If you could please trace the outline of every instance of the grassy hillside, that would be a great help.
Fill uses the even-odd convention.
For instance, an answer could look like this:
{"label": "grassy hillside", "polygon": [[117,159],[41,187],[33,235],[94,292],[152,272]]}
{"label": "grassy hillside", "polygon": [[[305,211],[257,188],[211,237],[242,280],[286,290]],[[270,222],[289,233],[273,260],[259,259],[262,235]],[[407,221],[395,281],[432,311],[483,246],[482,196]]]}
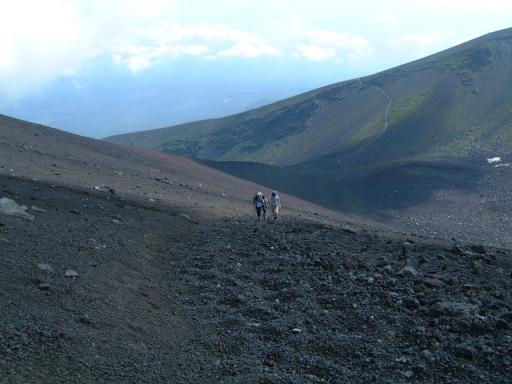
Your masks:
{"label": "grassy hillside", "polygon": [[[111,137],[110,141],[166,151],[214,161],[216,167],[246,178],[274,186],[334,208],[370,211],[376,208],[398,208],[421,202],[437,190],[454,188],[471,191],[481,178],[487,157],[508,155],[512,146],[512,28],[484,36],[423,59],[370,76],[328,86],[254,110],[220,119],[208,120],[157,130]],[[268,164],[258,166],[243,162]]]}

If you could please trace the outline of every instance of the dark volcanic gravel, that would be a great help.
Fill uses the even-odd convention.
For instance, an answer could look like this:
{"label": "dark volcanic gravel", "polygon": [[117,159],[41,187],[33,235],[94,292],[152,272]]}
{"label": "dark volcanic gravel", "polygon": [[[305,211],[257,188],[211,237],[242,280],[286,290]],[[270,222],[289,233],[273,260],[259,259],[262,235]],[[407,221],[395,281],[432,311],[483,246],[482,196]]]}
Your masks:
{"label": "dark volcanic gravel", "polygon": [[512,379],[511,262],[504,251],[479,247],[463,249],[446,242],[438,242],[364,230],[343,228],[289,218],[279,223],[260,224],[246,218],[206,224],[179,246],[176,268],[182,288],[181,304],[197,312],[206,335],[201,343],[217,357],[216,381],[228,383],[389,383],[406,382],[509,383]]}
{"label": "dark volcanic gravel", "polygon": [[0,384],[111,383],[187,383],[208,381],[208,353],[196,342],[198,332],[194,322],[180,314],[175,290],[166,288],[172,278],[167,271],[173,245],[183,233],[194,227],[191,216],[183,212],[165,212],[120,200],[107,193],[92,194],[9,178],[0,178],[0,196],[15,199],[19,204],[38,207],[27,211],[36,216],[33,222],[0,213]]}
{"label": "dark volcanic gravel", "polygon": [[0,197],[9,197],[26,206],[34,221],[4,215],[0,216],[0,383],[398,383],[402,382],[453,383],[512,382],[512,268],[508,251],[469,245],[458,247],[451,243],[379,231],[368,227],[325,224],[290,216],[277,223],[256,223],[253,217],[243,216],[211,221],[190,212],[122,200],[107,192],[90,193],[2,176],[0,180]]}

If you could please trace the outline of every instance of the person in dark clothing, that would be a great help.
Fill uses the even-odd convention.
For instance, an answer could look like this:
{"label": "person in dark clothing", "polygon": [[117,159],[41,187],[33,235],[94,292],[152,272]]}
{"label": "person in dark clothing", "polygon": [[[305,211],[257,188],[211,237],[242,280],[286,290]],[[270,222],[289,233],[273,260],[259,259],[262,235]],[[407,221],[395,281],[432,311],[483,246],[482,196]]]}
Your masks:
{"label": "person in dark clothing", "polygon": [[261,221],[262,213],[264,218],[266,217],[266,203],[265,198],[262,192],[257,192],[253,199],[253,204],[256,210],[256,213],[259,221]]}

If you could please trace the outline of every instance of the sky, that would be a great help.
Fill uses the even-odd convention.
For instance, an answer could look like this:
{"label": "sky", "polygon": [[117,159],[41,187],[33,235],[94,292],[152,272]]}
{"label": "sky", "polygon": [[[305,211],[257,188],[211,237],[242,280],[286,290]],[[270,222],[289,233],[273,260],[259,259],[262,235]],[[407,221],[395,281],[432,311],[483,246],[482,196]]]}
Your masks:
{"label": "sky", "polygon": [[[115,132],[156,127],[167,122],[173,123],[229,113],[327,84],[374,73],[439,51],[487,33],[512,26],[512,0],[465,1],[431,0],[344,1],[324,0],[71,0],[0,0],[0,113],[15,113],[18,117],[30,119],[82,134],[97,137]],[[97,104],[89,113],[87,126],[79,118],[89,111],[71,102],[92,103],[91,99],[108,100],[107,109],[118,103],[120,117],[139,105],[141,112],[126,125],[109,123],[108,113]],[[166,91],[176,94],[157,110],[150,109]],[[159,119],[149,119],[144,113],[158,115]],[[138,97],[137,104],[130,104],[128,98]],[[95,122],[92,112],[103,118]],[[57,96],[66,93],[66,101]],[[123,102],[128,108],[122,113]]]}

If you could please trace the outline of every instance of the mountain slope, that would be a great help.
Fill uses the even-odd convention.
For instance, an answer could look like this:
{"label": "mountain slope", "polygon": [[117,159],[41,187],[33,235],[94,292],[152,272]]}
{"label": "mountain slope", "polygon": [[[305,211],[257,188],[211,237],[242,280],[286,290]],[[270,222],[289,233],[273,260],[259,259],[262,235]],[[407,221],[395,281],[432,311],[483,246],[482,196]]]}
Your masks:
{"label": "mountain slope", "polygon": [[434,55],[375,75],[336,84],[316,90],[254,110],[220,119],[207,120],[163,129],[110,137],[109,141],[183,154],[195,157],[216,160],[253,161],[276,165],[288,165],[302,163],[333,154],[348,156],[378,143],[380,157],[386,160],[406,157],[437,158],[444,156],[464,156],[476,148],[489,151],[504,150],[512,140],[512,135],[503,123],[511,118],[510,106],[512,102],[512,28],[488,35]]}
{"label": "mountain slope", "polygon": [[[262,186],[228,175],[189,159],[173,155],[128,148],[63,132],[55,129],[0,115],[0,173],[14,177],[34,180],[81,189],[94,193],[102,193],[110,191],[117,196],[157,206],[170,204],[174,207],[181,207],[219,217],[227,213],[252,212],[250,202],[255,190],[265,190]],[[286,197],[288,208],[303,212],[304,208],[320,213],[337,216],[334,213],[292,197]]]}
{"label": "mountain slope", "polygon": [[[366,223],[334,221],[320,215],[305,215],[304,209],[316,209],[311,205],[283,195],[284,215],[279,222],[256,222],[247,199],[257,186],[191,161],[170,155],[141,152],[60,132],[46,127],[0,116],[0,369],[0,383],[84,384],[97,383],[299,383],[437,382],[470,383],[509,383],[512,379],[512,291],[510,250],[480,245],[466,245],[395,232]],[[3,209],[5,199],[12,199],[28,211],[19,217]]]}
{"label": "mountain slope", "polygon": [[[486,232],[485,238],[503,245],[504,238],[512,210],[507,191],[512,189],[509,164],[512,158],[512,29],[506,29],[473,40],[434,55],[374,75],[328,86],[248,112],[219,119],[201,121],[173,127],[112,137],[107,139],[114,142],[182,154],[207,160],[209,165],[226,172],[270,186],[333,209],[367,215],[402,225],[409,230],[419,222],[425,223],[431,234],[470,238]],[[471,228],[459,229],[456,225],[469,222]],[[501,158],[499,163],[489,163],[486,159]],[[430,214],[436,210],[443,218]]]}

